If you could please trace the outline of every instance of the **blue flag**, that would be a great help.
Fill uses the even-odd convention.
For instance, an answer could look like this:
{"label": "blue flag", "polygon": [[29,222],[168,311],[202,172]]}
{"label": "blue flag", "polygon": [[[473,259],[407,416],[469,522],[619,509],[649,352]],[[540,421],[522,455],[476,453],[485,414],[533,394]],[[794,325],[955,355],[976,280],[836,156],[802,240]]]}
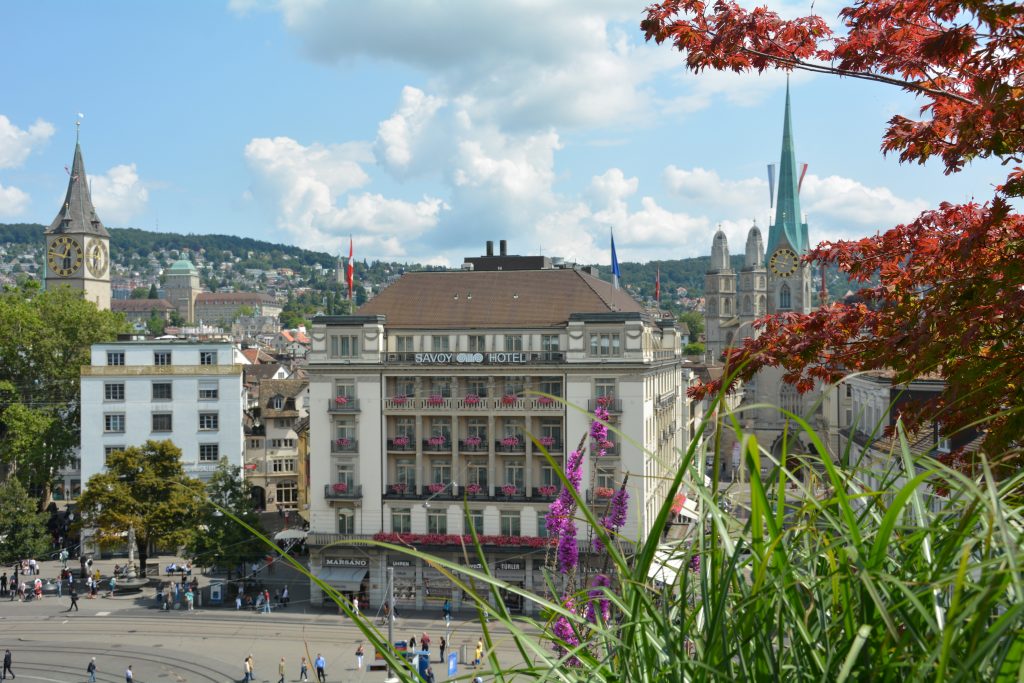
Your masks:
{"label": "blue flag", "polygon": [[613,233],[610,229],[611,239],[611,259],[612,281],[614,288],[619,289],[619,279],[621,275],[616,252]]}

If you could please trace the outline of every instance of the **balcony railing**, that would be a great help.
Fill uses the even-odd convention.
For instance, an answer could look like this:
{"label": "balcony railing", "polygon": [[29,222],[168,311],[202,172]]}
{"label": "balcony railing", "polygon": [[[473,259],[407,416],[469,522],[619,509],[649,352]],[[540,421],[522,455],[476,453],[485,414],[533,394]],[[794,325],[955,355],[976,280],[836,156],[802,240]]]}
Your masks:
{"label": "balcony railing", "polygon": [[479,442],[468,442],[468,440],[460,440],[459,445],[460,451],[471,452],[487,452],[489,447],[486,439],[480,438]]}
{"label": "balcony railing", "polygon": [[491,405],[487,397],[482,395],[475,396],[469,396],[457,399],[456,401],[456,405],[459,410],[487,410]]}
{"label": "balcony railing", "polygon": [[510,395],[506,395],[499,398],[494,399],[494,408],[500,410],[523,410],[532,407],[533,400],[528,400],[518,396]]}
{"label": "balcony railing", "polygon": [[536,411],[560,411],[564,409],[564,404],[559,401],[546,397],[540,397],[529,399],[527,407],[531,410]]}
{"label": "balcony railing", "polygon": [[658,397],[656,401],[656,408],[661,409],[668,407],[676,402],[676,394],[673,390]]}
{"label": "balcony railing", "polygon": [[355,413],[360,412],[359,400],[355,398],[341,397],[346,399],[344,402],[339,402],[337,398],[328,400],[328,413]]}
{"label": "balcony railing", "polygon": [[387,440],[387,447],[389,451],[416,451],[415,439],[408,437],[395,437],[397,438]]}
{"label": "balcony railing", "polygon": [[604,408],[611,413],[622,413],[621,399],[615,398],[602,397],[600,398],[593,398],[588,400],[588,408],[589,412],[594,412],[599,406]]}
{"label": "balcony railing", "polygon": [[362,489],[362,485],[347,485],[343,487],[338,484],[325,484],[324,499],[329,500],[360,499],[363,497]]}
{"label": "balcony railing", "polygon": [[[538,440],[542,447],[547,449],[549,453],[563,452],[564,448],[564,444],[559,440],[552,440],[547,437],[542,437]],[[534,450],[535,454],[539,450],[535,445]]]}
{"label": "balcony railing", "polygon": [[455,406],[457,402],[454,398],[440,396],[429,396],[425,398],[416,399],[419,410],[451,411]]}
{"label": "balcony railing", "polygon": [[535,500],[546,501],[553,501],[558,495],[560,487],[554,486],[543,486],[541,487],[534,487],[532,490],[532,494],[531,498]]}
{"label": "balcony railing", "polygon": [[495,498],[501,500],[524,500],[526,496],[526,490],[523,486],[516,484],[506,484],[495,488]]}
{"label": "balcony railing", "polygon": [[406,484],[391,484],[386,486],[383,492],[383,499],[419,499],[422,497],[419,493],[415,483],[408,483]]}
{"label": "balcony railing", "polygon": [[608,503],[614,495],[615,490],[609,487],[596,487],[591,489],[587,489],[585,498],[588,504],[592,504],[599,505]]}
{"label": "balcony railing", "polygon": [[435,452],[451,452],[451,439],[445,439],[442,441],[432,438],[430,439],[424,439],[422,442],[424,451]]}
{"label": "balcony railing", "polygon": [[[621,455],[621,445],[616,442],[606,442],[604,457],[617,457]],[[601,449],[600,445],[597,442],[591,441],[591,452],[596,455]]]}
{"label": "balcony railing", "polygon": [[354,453],[358,452],[358,442],[356,439],[340,438],[331,441],[331,453]]}
{"label": "balcony railing", "polygon": [[434,497],[438,499],[456,499],[461,497],[460,486],[447,483],[445,484],[429,484],[421,488],[422,495],[426,497]]}
{"label": "balcony railing", "polygon": [[505,438],[495,441],[495,448],[497,452],[506,453],[523,453],[526,449],[525,440],[521,437],[515,437],[515,439]]}
{"label": "balcony railing", "polygon": [[417,406],[416,399],[412,397],[400,395],[395,395],[397,396],[386,397],[383,402],[383,406],[385,410],[415,410]]}
{"label": "balcony railing", "polygon": [[485,483],[475,483],[471,482],[462,488],[462,490],[469,499],[481,499],[488,498],[490,494],[489,486]]}

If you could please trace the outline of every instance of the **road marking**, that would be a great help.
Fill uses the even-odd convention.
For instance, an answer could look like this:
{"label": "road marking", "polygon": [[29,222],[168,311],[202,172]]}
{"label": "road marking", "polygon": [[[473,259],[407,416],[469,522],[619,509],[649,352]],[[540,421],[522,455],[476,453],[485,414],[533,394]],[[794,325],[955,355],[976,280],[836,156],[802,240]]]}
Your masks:
{"label": "road marking", "polygon": [[112,613],[108,611],[100,611],[95,614],[95,616],[108,616]]}

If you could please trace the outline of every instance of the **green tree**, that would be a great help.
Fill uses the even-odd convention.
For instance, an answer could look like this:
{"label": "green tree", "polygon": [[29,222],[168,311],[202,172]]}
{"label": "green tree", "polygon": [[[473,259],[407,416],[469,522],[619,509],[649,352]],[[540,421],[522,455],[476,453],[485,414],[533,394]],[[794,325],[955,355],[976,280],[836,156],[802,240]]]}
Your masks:
{"label": "green tree", "polygon": [[696,341],[704,330],[704,323],[703,314],[697,311],[684,311],[677,316],[678,321],[687,324],[691,341]]}
{"label": "green tree", "polygon": [[45,505],[57,471],[70,463],[72,450],[79,442],[80,400],[80,367],[90,363],[91,344],[115,339],[118,333],[128,331],[129,327],[121,314],[97,310],[94,304],[83,300],[81,292],[65,287],[55,287],[44,292],[33,282],[22,287],[5,289],[0,295],[0,462],[8,471],[16,470],[16,475],[29,492],[40,497],[41,507]]}
{"label": "green tree", "polygon": [[145,576],[148,551],[152,543],[159,542],[166,546],[176,547],[187,543],[198,523],[206,498],[203,482],[185,475],[181,462],[181,451],[172,441],[162,441],[148,441],[140,447],[132,447],[110,454],[105,472],[90,477],[79,500],[82,528],[94,530],[96,540],[102,544],[119,542],[130,528],[134,528],[141,575]]}
{"label": "green tree", "polygon": [[159,298],[158,294],[158,290],[154,282],[149,289],[148,293],[147,298],[154,300]]}
{"label": "green tree", "polygon": [[149,334],[155,336],[159,336],[164,334],[167,320],[165,318],[155,311],[154,310],[146,324]]}
{"label": "green tree", "polygon": [[184,326],[186,322],[179,312],[179,311],[175,309],[170,312],[170,318],[169,322],[171,326],[179,327]]}
{"label": "green tree", "polygon": [[146,287],[138,287],[134,288],[130,294],[130,299],[147,299],[149,291]]}
{"label": "green tree", "polygon": [[265,549],[264,544],[236,520],[241,521],[262,533],[259,517],[252,498],[250,485],[241,475],[241,468],[232,465],[224,458],[205,487],[209,502],[213,504],[204,508],[199,526],[194,529],[187,546],[187,553],[200,566],[218,565],[227,568],[229,581],[233,568],[246,561],[264,555]]}
{"label": "green tree", "polygon": [[46,525],[47,513],[37,512],[35,503],[17,478],[10,478],[0,486],[0,552],[0,562],[6,563],[44,554],[48,550],[49,541]]}

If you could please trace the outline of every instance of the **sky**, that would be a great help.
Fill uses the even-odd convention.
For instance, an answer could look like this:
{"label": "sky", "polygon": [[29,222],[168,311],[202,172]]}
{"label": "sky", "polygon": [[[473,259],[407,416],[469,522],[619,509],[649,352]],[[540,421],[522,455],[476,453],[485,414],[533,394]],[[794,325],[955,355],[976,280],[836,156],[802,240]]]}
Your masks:
{"label": "sky", "polygon": [[[0,222],[51,222],[63,200],[79,122],[82,149],[100,219],[109,227],[135,227],[166,232],[233,234],[347,255],[350,236],[358,258],[453,265],[483,253],[485,240],[508,239],[509,253],[557,255],[581,263],[610,263],[609,232],[613,228],[619,261],[649,261],[707,255],[716,228],[725,230],[733,253],[739,253],[754,220],[766,234],[770,216],[766,164],[779,161],[786,79],[781,73],[746,75],[685,72],[683,56],[668,45],[645,44],[639,26],[647,0],[449,0],[375,0],[369,3],[316,0],[181,0],[177,2],[8,0],[0,8]],[[922,102],[890,86],[798,73],[790,79],[797,160],[810,166],[800,195],[812,242],[862,237],[884,230],[944,201],[986,200],[1006,173],[996,162],[982,162],[948,178],[938,164],[905,166],[879,152],[885,122],[896,113],[914,117]],[[768,3],[786,17],[807,12],[811,3]],[[816,0],[813,9],[834,24],[838,3]]]}

